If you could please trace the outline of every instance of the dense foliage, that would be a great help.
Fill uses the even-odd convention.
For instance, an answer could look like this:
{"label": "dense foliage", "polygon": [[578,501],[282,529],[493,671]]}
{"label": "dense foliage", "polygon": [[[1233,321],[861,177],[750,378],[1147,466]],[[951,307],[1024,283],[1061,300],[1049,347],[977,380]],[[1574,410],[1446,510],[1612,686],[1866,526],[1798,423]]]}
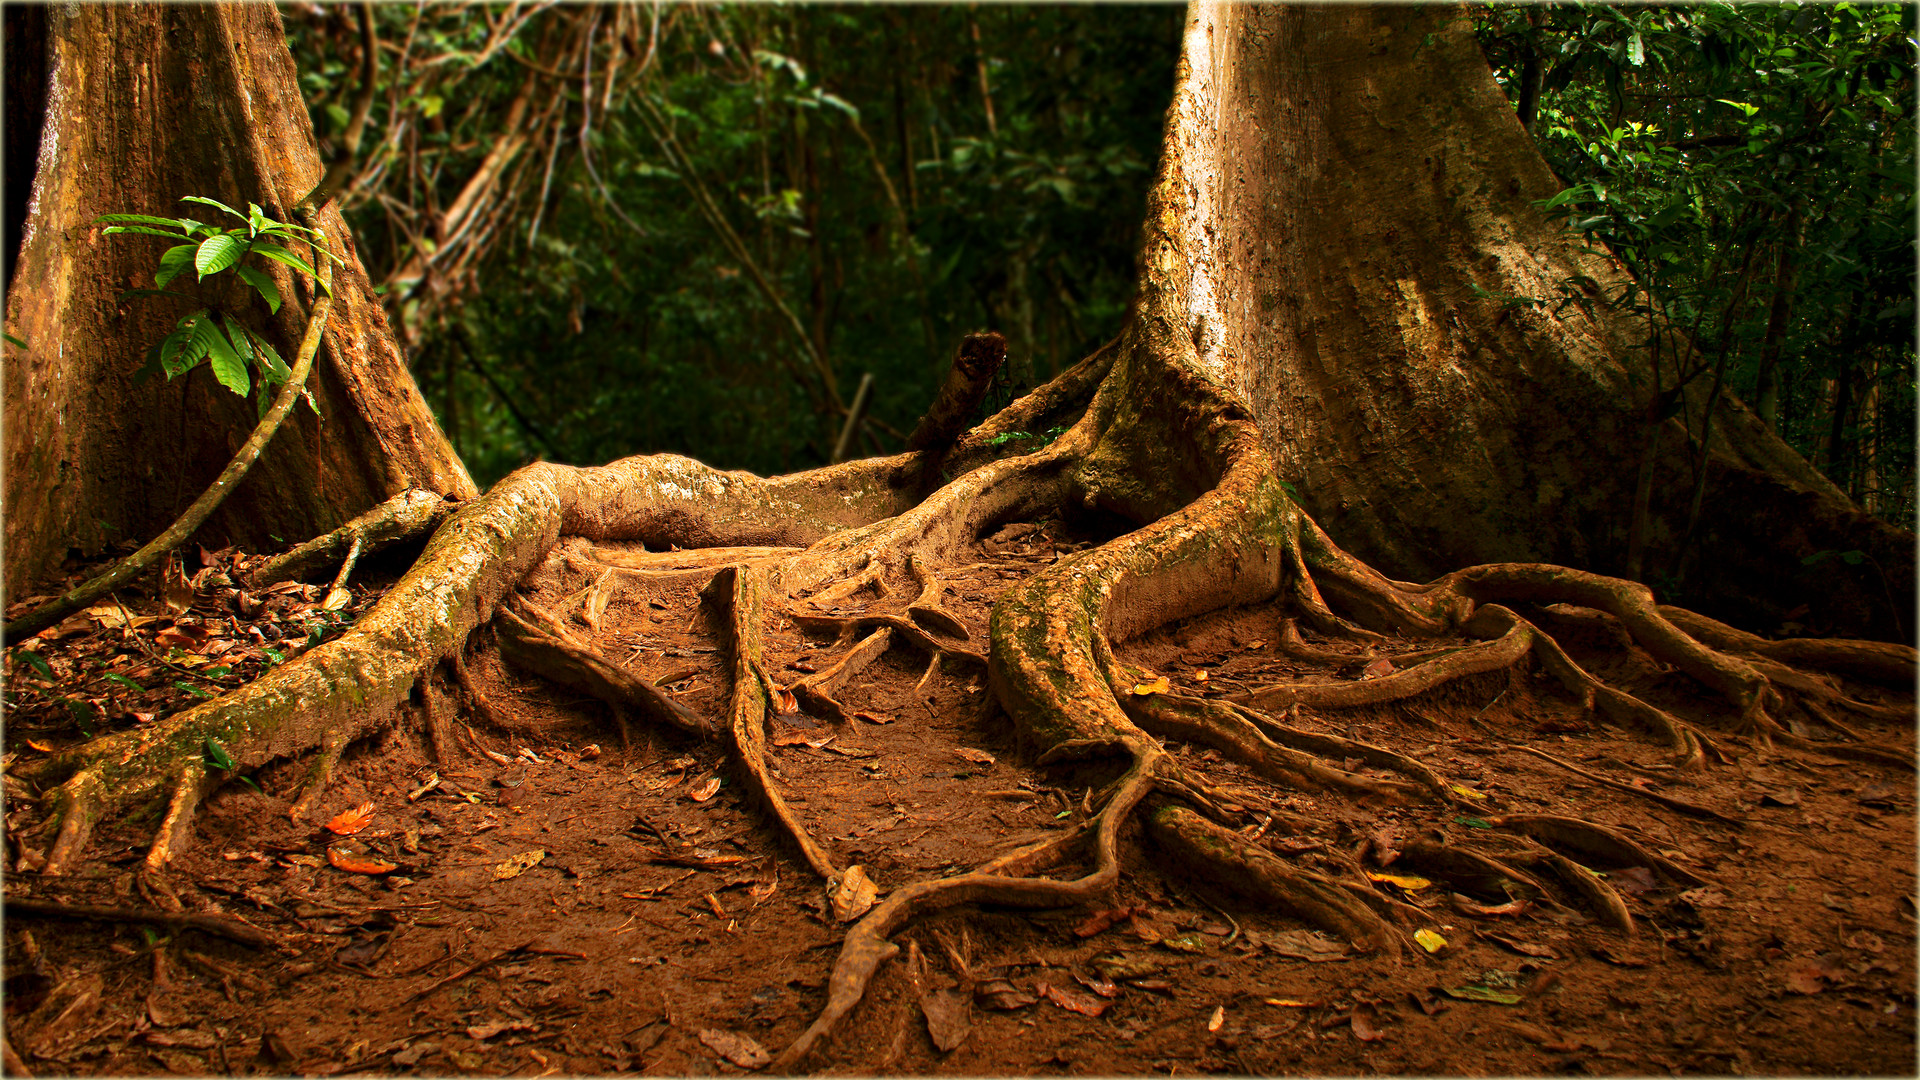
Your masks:
{"label": "dense foliage", "polygon": [[[726,466],[778,473],[824,462],[864,373],[876,378],[863,451],[894,450],[929,400],[962,333],[992,328],[1010,339],[1007,395],[1082,357],[1117,330],[1131,286],[1133,246],[1172,84],[1182,10],[1176,6],[1060,7],[374,6],[382,61],[362,175],[345,202],[371,272],[389,288],[389,307],[429,399],[482,486],[535,455],[579,464],[668,449]],[[357,88],[361,41],[355,8],[287,5],[287,27],[321,132],[343,130]]]}
{"label": "dense foliage", "polygon": [[[483,485],[534,455],[578,463],[671,449],[726,466],[781,472],[825,461],[863,373],[877,379],[863,450],[894,449],[927,400],[960,333],[992,327],[1011,339],[1009,393],[1085,354],[1116,328],[1130,287],[1136,218],[1157,147],[1182,15],[1179,7],[514,6],[374,5],[382,61],[361,176],[346,200],[365,255],[442,422]],[[1905,522],[1913,510],[1914,8],[1860,4],[1631,7],[1571,4],[1473,7],[1489,58],[1566,189],[1549,205],[1628,264],[1638,286],[1605,301],[1647,318],[1657,384],[1643,388],[1650,417],[1671,411],[1675,385],[1721,385],[1744,398],[1866,508]],[[353,7],[294,4],[283,9],[321,131],[344,130],[357,88],[362,32]],[[1489,300],[1556,304],[1585,294],[1571,281],[1562,296]]]}
{"label": "dense foliage", "polygon": [[1690,333],[1657,356],[1666,381],[1721,379],[1867,509],[1908,525],[1913,515],[1915,178],[1913,6],[1840,3],[1618,7],[1583,4],[1500,6],[1475,10],[1489,58],[1566,189],[1550,203],[1576,228],[1603,242],[1632,269],[1640,291],[1608,300],[1641,312],[1656,310]]}

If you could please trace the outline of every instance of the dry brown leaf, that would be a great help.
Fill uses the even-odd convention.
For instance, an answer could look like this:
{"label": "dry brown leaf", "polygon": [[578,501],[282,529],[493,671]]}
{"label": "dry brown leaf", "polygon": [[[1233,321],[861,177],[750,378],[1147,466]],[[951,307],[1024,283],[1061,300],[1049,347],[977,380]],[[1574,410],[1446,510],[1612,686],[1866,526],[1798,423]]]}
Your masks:
{"label": "dry brown leaf", "polygon": [[334,848],[328,848],[328,860],[333,866],[346,872],[373,875],[387,874],[397,868],[394,864],[375,859],[366,858],[344,853]]}
{"label": "dry brown leaf", "polygon": [[986,1007],[1003,1011],[1011,1011],[1037,1004],[1038,998],[1022,990],[1007,979],[991,979],[976,985],[974,991],[975,1002]]}
{"label": "dry brown leaf", "polygon": [[1224,1006],[1216,1006],[1208,1020],[1205,1028],[1210,1032],[1218,1032],[1224,1024]]}
{"label": "dry brown leaf", "polygon": [[722,782],[720,777],[715,775],[702,782],[689,792],[689,797],[696,802],[705,802],[711,800],[719,791]]}
{"label": "dry brown leaf", "polygon": [[1396,670],[1391,660],[1385,657],[1381,657],[1374,660],[1365,666],[1360,675],[1361,680],[1377,678],[1390,674]]}
{"label": "dry brown leaf", "polygon": [[1091,1017],[1099,1017],[1111,1007],[1112,1002],[1092,997],[1058,987],[1049,982],[1037,982],[1034,987],[1036,992],[1057,1006],[1070,1011]]}
{"label": "dry brown leaf", "polygon": [[894,718],[870,712],[860,711],[852,714],[855,718],[879,725],[891,724]]}
{"label": "dry brown leaf", "polygon": [[978,764],[991,766],[996,762],[996,758],[990,753],[981,750],[964,747],[956,747],[953,752],[961,758]]}
{"label": "dry brown leaf", "polygon": [[853,865],[828,883],[829,898],[836,920],[843,923],[856,920],[872,908],[878,897],[878,890],[860,865]]}
{"label": "dry brown leaf", "polygon": [[747,1069],[758,1069],[770,1063],[771,1057],[763,1047],[750,1037],[729,1030],[706,1028],[697,1033],[699,1040],[734,1065]]}
{"label": "dry brown leaf", "polygon": [[186,611],[192,605],[194,598],[194,591],[184,574],[180,562],[176,556],[169,555],[166,560],[162,572],[162,598],[167,608],[176,615]]}
{"label": "dry brown leaf", "polygon": [[1116,923],[1145,913],[1145,906],[1136,905],[1097,912],[1073,928],[1073,932],[1077,937],[1086,938],[1099,934]]}
{"label": "dry brown leaf", "polygon": [[954,990],[939,990],[921,997],[921,1004],[930,1037],[940,1052],[950,1052],[965,1042],[972,1028],[972,1004],[969,998]]}

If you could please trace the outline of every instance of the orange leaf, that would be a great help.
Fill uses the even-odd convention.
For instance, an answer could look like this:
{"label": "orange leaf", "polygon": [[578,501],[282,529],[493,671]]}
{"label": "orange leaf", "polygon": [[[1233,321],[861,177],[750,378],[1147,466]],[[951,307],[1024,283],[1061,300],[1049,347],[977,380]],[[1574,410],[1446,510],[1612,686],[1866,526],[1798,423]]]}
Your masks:
{"label": "orange leaf", "polygon": [[366,828],[370,822],[374,807],[373,802],[369,801],[355,808],[341,813],[327,823],[326,828],[341,836],[350,836]]}
{"label": "orange leaf", "polygon": [[692,799],[697,802],[704,802],[710,800],[718,791],[722,783],[718,776],[713,776],[693,789],[689,794]]}
{"label": "orange leaf", "polygon": [[328,853],[329,862],[335,867],[347,872],[373,875],[384,874],[397,869],[395,864],[343,854],[337,849],[329,848]]}

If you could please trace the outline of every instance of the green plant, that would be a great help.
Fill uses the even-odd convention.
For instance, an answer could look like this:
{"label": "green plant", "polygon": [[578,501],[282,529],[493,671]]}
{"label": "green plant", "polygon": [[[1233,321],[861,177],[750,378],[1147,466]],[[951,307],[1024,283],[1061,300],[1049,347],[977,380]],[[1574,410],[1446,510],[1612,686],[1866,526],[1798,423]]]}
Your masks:
{"label": "green plant", "polygon": [[[156,264],[154,289],[128,290],[122,297],[149,296],[196,300],[194,296],[166,288],[190,268],[196,272],[196,284],[230,270],[264,300],[273,314],[281,307],[282,297],[270,274],[246,262],[250,255],[279,262],[320,280],[312,265],[285,246],[300,241],[340,265],[343,261],[320,246],[325,236],[318,230],[271,219],[258,204],[249,203],[246,215],[206,196],[185,196],[181,201],[214,207],[240,220],[243,226],[223,229],[191,219],[132,214],[107,214],[96,220],[110,224],[103,232],[159,236],[184,241],[163,251]],[[248,369],[258,372],[258,410],[263,415],[272,400],[269,388],[286,382],[291,369],[264,336],[236,318],[236,313],[215,304],[207,304],[180,319],[175,330],[148,351],[146,364],[135,374],[136,382],[163,372],[169,380],[206,362],[219,383],[244,398],[255,386]],[[304,394],[310,407],[318,411],[310,393]]]}

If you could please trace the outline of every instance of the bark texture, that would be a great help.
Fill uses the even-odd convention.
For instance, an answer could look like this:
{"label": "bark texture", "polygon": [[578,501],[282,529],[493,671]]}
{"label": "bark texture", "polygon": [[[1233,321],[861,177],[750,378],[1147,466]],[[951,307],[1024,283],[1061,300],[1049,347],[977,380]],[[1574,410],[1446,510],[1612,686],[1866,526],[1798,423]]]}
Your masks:
{"label": "bark texture", "polygon": [[[1618,296],[1628,277],[1611,257],[1586,248],[1531,205],[1560,187],[1494,80],[1461,9],[1440,6],[1260,5],[1205,1],[1193,6],[1168,148],[1173,217],[1165,223],[1190,265],[1183,313],[1203,371],[1249,400],[1280,465],[1320,524],[1357,554],[1395,576],[1424,581],[1452,567],[1486,561],[1550,561],[1617,574],[1624,566],[1644,411],[1651,389],[1645,322],[1558,299]],[[1804,603],[1803,621],[1853,635],[1908,637],[1913,586],[1911,534],[1868,517],[1731,396],[1716,413],[1700,557],[1687,600],[1768,629]],[[1684,414],[1668,422],[1656,471],[1647,566],[1664,570],[1683,531],[1707,381],[1701,378]],[[1867,550],[1884,569],[1803,569],[1799,560],[1822,550]],[[1506,305],[1485,295],[1547,299],[1546,305]]]}
{"label": "bark texture", "polygon": [[[207,372],[133,385],[144,350],[192,308],[184,301],[118,298],[124,289],[152,287],[153,263],[168,242],[151,236],[103,236],[94,220],[102,213],[143,213],[204,219],[219,211],[176,202],[183,195],[203,195],[240,207],[255,201],[282,221],[323,171],[277,11],[269,4],[223,5],[74,5],[46,7],[45,111],[18,267],[8,291],[7,331],[27,347],[5,346],[6,589],[16,597],[75,547],[87,553],[124,538],[144,539],[166,526],[217,473],[252,426],[255,407],[216,385]],[[312,384],[321,417],[301,408],[269,447],[255,470],[201,531],[208,543],[240,542],[256,549],[325,532],[389,496],[415,486],[461,500],[477,492],[435,424],[396,347],[340,215],[328,209],[321,227],[344,244],[350,263],[336,274],[334,310]],[[265,307],[237,292],[226,299],[253,317],[292,357],[313,285],[272,263],[286,306],[267,324]]]}

